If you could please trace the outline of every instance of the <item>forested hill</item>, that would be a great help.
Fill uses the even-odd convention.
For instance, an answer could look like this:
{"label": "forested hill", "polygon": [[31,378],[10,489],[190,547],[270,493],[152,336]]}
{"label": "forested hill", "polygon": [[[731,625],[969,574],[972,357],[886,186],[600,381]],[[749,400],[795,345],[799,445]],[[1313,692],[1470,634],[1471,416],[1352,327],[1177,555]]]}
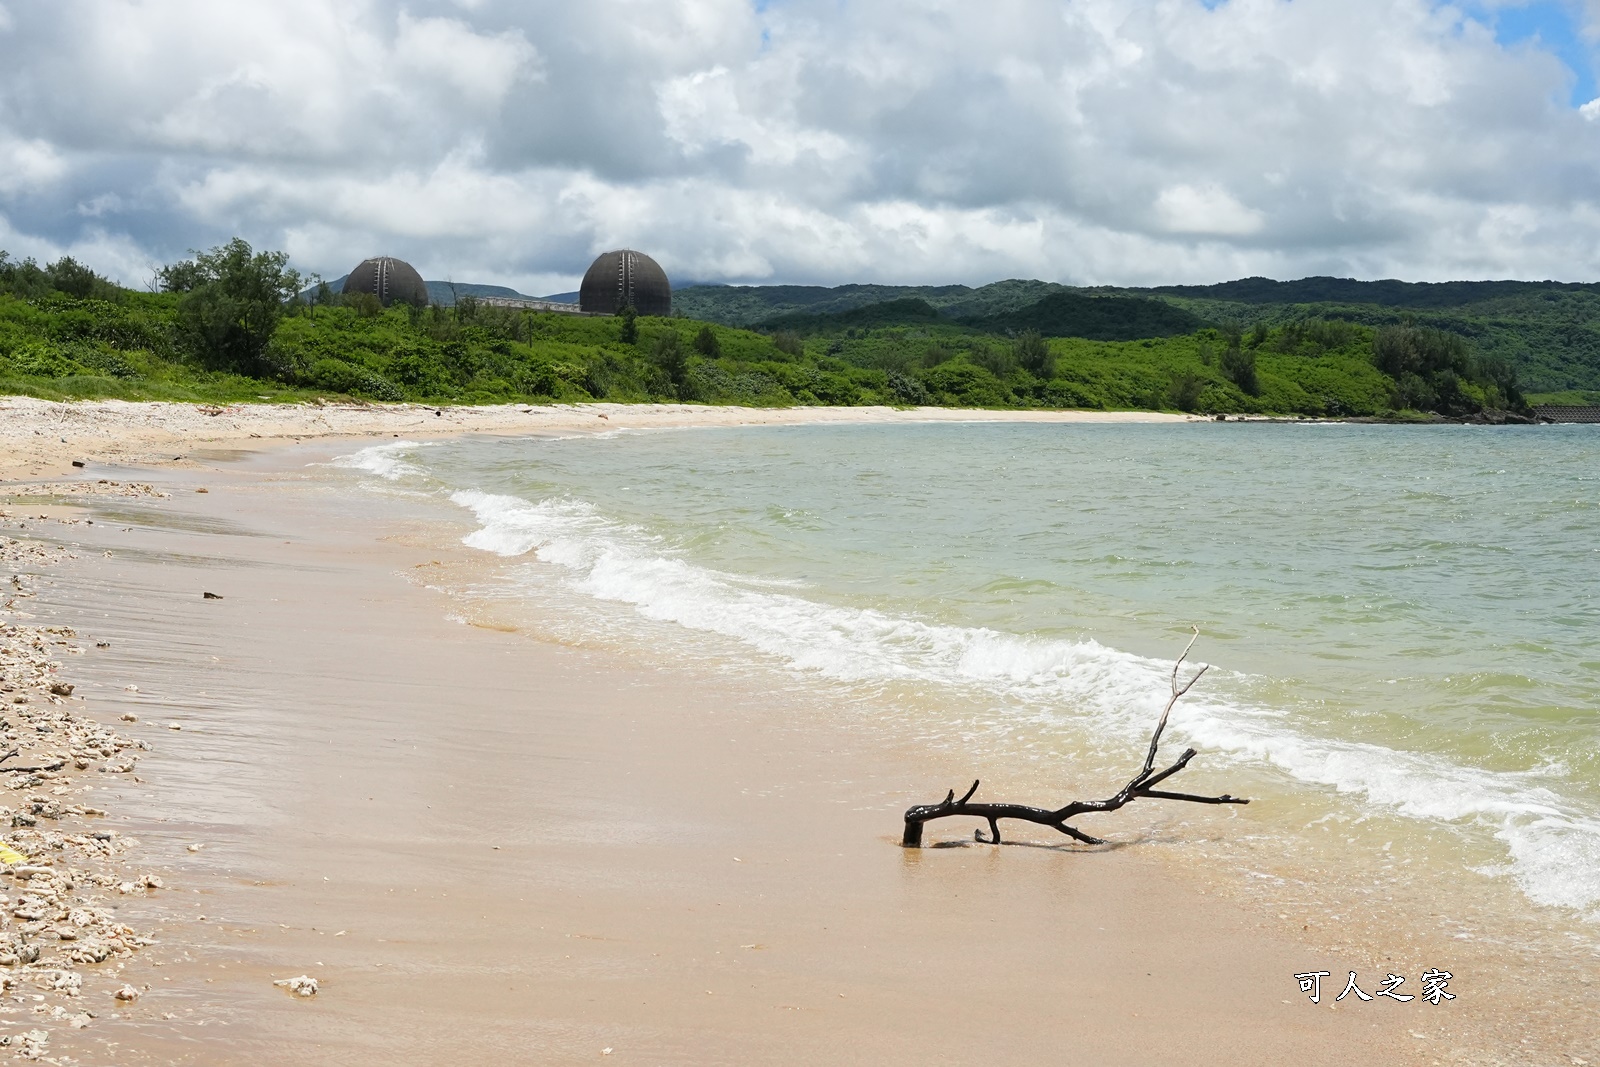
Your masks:
{"label": "forested hill", "polygon": [[[675,317],[587,316],[464,299],[453,306],[384,306],[371,294],[335,295],[319,285],[308,297],[285,252],[259,252],[239,239],[160,269],[161,293],[124,290],[68,256],[46,266],[0,254],[0,392],[43,396],[226,401],[343,395],[367,400],[442,403],[613,400],[753,404],[879,404],[1006,408],[1170,409],[1196,413],[1465,419],[1496,424],[1532,415],[1513,368],[1458,332],[1407,321],[1367,326],[1351,319],[1398,313],[1380,304],[1260,304],[1139,291],[1073,290],[1036,281],[931,288],[921,297],[870,286],[827,289],[733,290],[745,313],[804,301],[804,308],[766,316],[752,329],[694,320],[695,298],[725,291],[687,286]],[[1594,300],[1593,292],[1536,288],[1466,306],[1512,308],[1481,320],[1480,337],[1534,337],[1539,329],[1588,329],[1557,318],[1562,302]],[[1480,320],[1462,315],[1457,326],[1476,327]]]}
{"label": "forested hill", "polygon": [[759,286],[691,286],[673,291],[674,310],[686,317],[740,326],[752,326],[791,314],[836,315],[877,304],[901,300],[920,300],[951,318],[984,316],[1020,309],[1067,287],[1054,283],[1030,280],[1007,280],[974,289],[964,285],[928,286],[904,286],[853,284],[832,287],[789,285]]}
{"label": "forested hill", "polygon": [[[470,296],[476,298],[541,299],[528,296],[506,286],[477,283],[464,283],[442,280],[425,280],[425,284],[431,303],[442,306],[454,306],[458,299]],[[341,293],[347,276],[343,276],[325,282],[330,297]],[[301,301],[311,301],[318,298],[319,284],[305,287],[297,296]],[[577,293],[541,298],[576,303]]]}
{"label": "forested hill", "polygon": [[1565,283],[1549,281],[1460,281],[1437,283],[1415,283],[1391,279],[1368,281],[1321,276],[1291,281],[1278,281],[1258,276],[1204,286],[1161,286],[1134,291],[1192,299],[1257,304],[1372,304],[1390,307],[1418,309],[1448,308],[1548,292],[1573,292],[1600,293],[1600,283]]}
{"label": "forested hill", "polygon": [[1247,330],[1258,324],[1274,328],[1314,319],[1346,321],[1370,327],[1423,326],[1458,335],[1483,357],[1504,360],[1517,369],[1523,388],[1530,392],[1600,391],[1600,284],[1541,281],[1483,281],[1419,283],[1314,277],[1293,281],[1250,278],[1206,286],[1166,286],[1147,288],[1071,287],[1035,280],[1008,280],[977,288],[962,286],[693,286],[674,293],[675,306],[688,317],[736,325],[778,324],[799,329],[805,321],[791,316],[832,316],[894,301],[919,301],[937,310],[941,318],[1000,331],[1034,329],[1049,336],[1110,336],[1083,332],[1082,323],[1105,317],[1060,314],[1068,302],[1075,310],[1087,306],[1060,296],[1161,301],[1194,318],[1161,323],[1162,317],[1143,308],[1137,316],[1156,337],[1191,320]]}

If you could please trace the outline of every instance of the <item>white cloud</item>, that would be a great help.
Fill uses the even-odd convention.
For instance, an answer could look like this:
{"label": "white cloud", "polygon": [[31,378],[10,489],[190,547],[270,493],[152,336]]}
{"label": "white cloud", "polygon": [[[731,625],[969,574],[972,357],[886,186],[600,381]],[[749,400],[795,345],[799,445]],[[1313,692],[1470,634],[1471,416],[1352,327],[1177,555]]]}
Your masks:
{"label": "white cloud", "polygon": [[1223,236],[1243,236],[1260,232],[1266,223],[1264,213],[1245,206],[1225,190],[1214,184],[1199,187],[1180,183],[1161,190],[1155,202],[1155,210],[1166,230],[1173,233],[1200,234]]}
{"label": "white cloud", "polygon": [[663,82],[657,89],[658,106],[668,135],[694,155],[717,146],[738,146],[747,150],[752,163],[790,167],[803,155],[825,163],[843,159],[852,149],[844,138],[828,130],[802,128],[781,107],[774,112],[762,107],[760,87],[750,87],[751,96],[756,96],[753,109],[742,98],[727,68],[720,66]]}
{"label": "white cloud", "polygon": [[0,58],[0,209],[55,248],[110,233],[158,258],[241,233],[333,277],[376,249],[410,257],[431,277],[518,279],[535,288],[568,287],[595,250],[624,244],[649,249],[679,278],[804,281],[983,281],[1024,274],[1077,282],[1205,281],[1248,274],[1443,277],[1600,274],[1600,103],[1563,107],[1569,74],[1557,59],[1526,44],[1509,50],[1459,8],[1418,0],[1234,0],[1210,10],[1197,0],[884,0],[871,4],[783,0],[758,9],[748,0],[382,0],[223,5],[206,0],[63,0],[10,8]]}
{"label": "white cloud", "polygon": [[401,67],[454,87],[469,101],[480,106],[498,104],[516,81],[522,78],[542,79],[538,66],[538,54],[519,30],[509,30],[490,36],[476,34],[465,24],[454,19],[432,18],[415,19],[403,11],[399,18],[399,34],[393,51]]}
{"label": "white cloud", "polygon": [[17,230],[6,216],[0,214],[0,247],[14,260],[31,258],[42,264],[53,262],[64,256],[70,256],[107,276],[118,278],[131,287],[144,288],[151,283],[159,263],[126,235],[112,234],[98,228],[86,230],[70,242],[56,242]]}
{"label": "white cloud", "polygon": [[4,129],[0,129],[0,194],[13,194],[30,191],[60,178],[67,171],[67,164],[55,147],[46,140],[38,138],[24,140],[5,137]]}

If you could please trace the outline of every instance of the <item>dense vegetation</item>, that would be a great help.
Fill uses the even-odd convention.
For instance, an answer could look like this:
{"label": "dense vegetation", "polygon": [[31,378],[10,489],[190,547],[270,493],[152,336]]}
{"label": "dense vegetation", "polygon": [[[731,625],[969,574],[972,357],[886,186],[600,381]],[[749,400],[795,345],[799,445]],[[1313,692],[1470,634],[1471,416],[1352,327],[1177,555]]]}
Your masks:
{"label": "dense vegetation", "polygon": [[699,318],[746,326],[791,313],[833,314],[892,299],[921,299],[950,321],[989,322],[1062,335],[1084,335],[1074,324],[1002,322],[1053,294],[1074,293],[1082,298],[1125,297],[1160,301],[1211,324],[1249,330],[1258,323],[1277,328],[1309,320],[1345,321],[1377,329],[1388,326],[1429,328],[1459,335],[1479,357],[1509,363],[1529,393],[1565,395],[1536,397],[1547,402],[1593,402],[1600,393],[1600,284],[1506,281],[1430,283],[1313,278],[1289,282],[1253,278],[1207,286],[1168,286],[1149,289],[1070,289],[1044,282],[1006,281],[973,290],[962,286],[920,287],[843,286],[832,289],[796,286],[750,287],[696,287],[674,294],[677,305]]}
{"label": "dense vegetation", "polygon": [[[454,307],[382,307],[373,296],[335,297],[326,286],[304,291],[281,253],[258,253],[238,240],[160,271],[163,293],[121,290],[68,258],[45,267],[0,256],[0,391],[52,397],[123,397],[222,401],[338,395],[381,401],[465,402],[674,400],[755,405],[868,404],[1142,409],[1382,417],[1403,409],[1459,416],[1523,405],[1511,365],[1482,353],[1460,335],[1415,321],[1375,327],[1340,318],[1306,317],[1242,328],[1146,295],[1088,295],[1038,283],[1002,283],[986,292],[946,286],[942,305],[873,286],[815,301],[756,330],[686,318],[592,317],[491,306],[464,295]],[[860,302],[858,290],[888,299]]]}
{"label": "dense vegetation", "polygon": [[917,299],[953,318],[990,315],[1023,308],[1054,292],[1064,291],[1066,286],[1038,281],[1008,280],[973,289],[963,285],[929,286],[844,285],[832,288],[792,285],[756,286],[697,286],[676,290],[673,296],[675,310],[689,317],[732,325],[753,326],[787,314],[829,315],[903,299]]}

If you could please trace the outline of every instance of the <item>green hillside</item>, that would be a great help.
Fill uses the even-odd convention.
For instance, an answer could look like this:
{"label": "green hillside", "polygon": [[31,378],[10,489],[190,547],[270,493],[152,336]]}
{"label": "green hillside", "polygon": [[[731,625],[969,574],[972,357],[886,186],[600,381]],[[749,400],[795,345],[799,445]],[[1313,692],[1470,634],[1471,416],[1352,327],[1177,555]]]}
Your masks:
{"label": "green hillside", "polygon": [[[1270,303],[1277,324],[1260,315],[1249,329],[1204,308],[1227,304],[1207,298],[1071,291],[1039,283],[1007,282],[977,290],[956,286],[913,297],[860,302],[885,287],[801,291],[809,309],[766,316],[762,330],[686,318],[593,317],[489,306],[470,298],[453,307],[383,307],[371,296],[307,299],[282,253],[257,253],[238,240],[162,270],[163,293],[123,290],[69,259],[45,266],[0,257],[0,391],[53,398],[110,397],[213,401],[346,396],[365,400],[464,403],[668,400],[765,406],[877,404],[1012,408],[1166,409],[1198,412],[1387,417],[1411,411],[1462,417],[1525,409],[1513,369],[1455,333],[1414,322],[1372,326],[1337,317],[1289,316]],[[745,290],[740,298],[747,312],[772,295]]]}
{"label": "green hillside", "polygon": [[[1044,282],[1011,280],[976,289],[957,286],[929,287],[842,286],[834,289],[792,286],[754,287],[695,287],[674,296],[684,313],[706,320],[745,325],[763,323],[791,313],[832,314],[897,299],[919,299],[953,321],[975,321],[996,331],[1030,329],[1061,336],[1127,336],[1101,333],[1049,316],[1039,302],[1049,299],[1114,297],[1162,301],[1204,323],[1247,330],[1260,322],[1271,328],[1313,319],[1342,320],[1370,327],[1417,326],[1438,329],[1462,336],[1481,357],[1510,362],[1529,393],[1600,391],[1600,283],[1499,281],[1431,283],[1314,278],[1288,282],[1253,277],[1217,285],[1073,289]],[[1181,333],[1194,328],[1174,322]]]}
{"label": "green hillside", "polygon": [[952,317],[984,316],[1022,308],[1066,287],[1053,283],[1034,281],[1008,280],[974,289],[963,285],[929,286],[846,285],[833,287],[783,285],[769,286],[693,286],[673,291],[674,311],[688,317],[731,325],[752,326],[793,314],[829,315],[903,299],[917,299]]}
{"label": "green hillside", "polygon": [[980,317],[963,319],[964,324],[987,332],[1004,333],[1032,330],[1046,336],[1083,338],[1093,340],[1132,340],[1192,333],[1207,324],[1202,318],[1187,310],[1160,300],[1123,296],[1086,296],[1069,291],[1051,293],[1031,305]]}

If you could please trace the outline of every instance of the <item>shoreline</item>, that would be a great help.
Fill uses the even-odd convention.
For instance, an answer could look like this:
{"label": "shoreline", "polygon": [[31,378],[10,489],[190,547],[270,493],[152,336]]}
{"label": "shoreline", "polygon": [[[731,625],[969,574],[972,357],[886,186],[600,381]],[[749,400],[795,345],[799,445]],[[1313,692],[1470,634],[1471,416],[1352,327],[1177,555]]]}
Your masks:
{"label": "shoreline", "polygon": [[[455,543],[460,528],[391,503],[358,506],[375,527],[351,523],[347,504],[282,483],[287,463],[346,450],[334,441],[287,451],[263,437],[260,457],[218,456],[201,477],[180,467],[149,476],[172,500],[115,511],[132,524],[106,558],[86,548],[57,578],[80,593],[52,607],[64,618],[101,611],[145,646],[118,656],[159,681],[130,697],[97,665],[105,713],[151,700],[181,724],[147,760],[150,797],[125,796],[111,817],[134,820],[144,840],[171,839],[173,889],[199,891],[216,926],[174,911],[164,939],[176,949],[150,960],[229,1028],[239,1062],[381,1062],[429,1048],[440,1059],[535,1053],[540,1062],[586,1061],[608,1046],[641,1062],[1045,1062],[1071,1047],[1084,1063],[1142,1063],[1136,1048],[1185,1041],[1193,1063],[1250,1064],[1380,1054],[1398,1062],[1478,1062],[1466,1034],[1493,1021],[1488,1003],[1471,1004],[1454,1035],[1406,1036],[1418,1019],[1300,1005],[1286,976],[1329,953],[1202,888],[1151,850],[947,847],[900,851],[898,810],[959,770],[843,721],[814,722],[792,695],[754,692],[720,678],[647,669],[615,653],[569,648],[453,621],[430,570],[481,568],[484,560]],[[91,1026],[140,1056],[116,1062],[230,1062],[203,1032],[163,1019],[154,997],[133,1032]],[[305,970],[326,982],[318,999],[302,1004],[263,984]],[[505,716],[536,692],[548,709],[535,720]],[[454,1046],[435,1045],[410,1012],[452,1031]],[[238,767],[246,779],[219,796],[215,766]],[[957,1014],[1008,1024],[950,1032]],[[504,989],[479,972],[489,959],[513,975]],[[431,898],[421,909],[385,899],[408,890]],[[201,615],[200,584],[227,597]],[[208,849],[197,858],[176,848],[200,835]],[[318,709],[332,706],[353,720],[337,727]],[[198,1038],[203,1054],[177,1058]]]}
{"label": "shoreline", "polygon": [[36,477],[71,478],[78,469],[73,461],[142,468],[193,465],[195,449],[249,449],[314,440],[401,436],[436,439],[472,433],[529,435],[702,427],[928,422],[1117,423],[1171,423],[1210,421],[1205,417],[1152,412],[1121,412],[862,407],[749,408],[669,404],[496,405],[435,407],[411,404],[249,404],[221,406],[151,401],[46,401],[13,396],[0,398],[0,482]]}

